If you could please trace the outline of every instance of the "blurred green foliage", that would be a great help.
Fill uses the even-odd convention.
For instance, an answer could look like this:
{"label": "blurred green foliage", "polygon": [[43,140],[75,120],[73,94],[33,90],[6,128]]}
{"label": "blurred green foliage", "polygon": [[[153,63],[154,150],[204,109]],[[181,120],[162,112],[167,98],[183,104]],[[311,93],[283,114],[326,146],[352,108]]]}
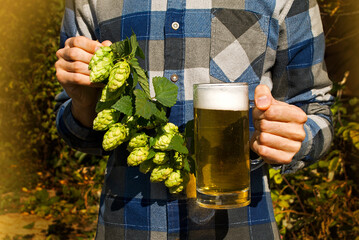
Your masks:
{"label": "blurred green foliage", "polygon": [[[0,164],[4,167],[0,168],[0,214],[20,210],[25,214],[34,214],[53,221],[47,232],[48,239],[90,239],[94,236],[96,219],[103,176],[107,159],[87,155],[69,148],[57,135],[55,125],[54,98],[62,89],[56,80],[54,65],[56,58],[55,53],[58,49],[60,25],[64,7],[63,0],[44,1],[40,0],[21,0],[17,1],[3,0],[3,6],[0,10],[0,21],[6,23],[0,25],[0,85],[2,91],[0,95]],[[332,108],[335,130],[335,138],[330,151],[327,156],[313,165],[295,174],[283,175],[271,168],[270,173],[273,203],[277,222],[284,239],[358,239],[359,231],[358,175],[359,143],[359,99],[341,95],[345,86],[345,80],[334,85],[333,94],[338,97]],[[322,12],[327,15],[334,15],[340,12],[342,1],[336,0],[319,0]]]}
{"label": "blurred green foliage", "polygon": [[334,84],[333,93],[337,95],[335,103],[332,107],[334,130],[334,140],[330,150],[326,157],[314,164],[294,174],[288,175],[281,175],[278,170],[270,169],[270,174],[273,204],[275,213],[275,217],[284,239],[359,239],[359,190],[358,186],[359,154],[359,99],[355,97],[344,97],[341,94],[345,87],[345,81]]}

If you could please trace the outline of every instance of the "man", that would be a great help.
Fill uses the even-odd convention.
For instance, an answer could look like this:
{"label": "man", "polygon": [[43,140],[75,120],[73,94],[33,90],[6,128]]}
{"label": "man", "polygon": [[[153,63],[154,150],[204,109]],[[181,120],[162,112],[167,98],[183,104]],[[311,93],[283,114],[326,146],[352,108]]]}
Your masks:
{"label": "man", "polygon": [[[101,147],[102,134],[91,130],[92,122],[96,115],[95,107],[102,85],[90,83],[88,65],[93,54],[99,47],[129,37],[134,31],[147,59],[140,64],[149,72],[150,79],[155,76],[165,76],[179,87],[178,100],[171,110],[170,121],[183,128],[187,121],[193,119],[192,84],[206,82],[248,82],[250,97],[256,105],[252,113],[252,128],[251,149],[267,163],[282,169],[283,174],[293,172],[319,159],[329,147],[332,137],[330,110],[331,97],[328,93],[331,87],[324,65],[324,38],[318,5],[315,0],[224,0],[200,1],[196,0],[176,1],[168,0],[74,1],[68,0],[66,6],[61,36],[61,49],[56,53],[59,59],[56,64],[57,78],[71,99],[65,102],[59,110],[57,121],[59,133],[71,146],[88,153],[103,154]],[[197,207],[192,199],[183,195],[171,196],[163,185],[150,183],[148,175],[144,175],[135,167],[127,167],[125,162],[126,150],[121,146],[110,153],[100,207],[96,239],[280,239],[274,218],[267,178],[266,165],[252,164],[251,181],[251,206],[228,210],[211,210]]]}

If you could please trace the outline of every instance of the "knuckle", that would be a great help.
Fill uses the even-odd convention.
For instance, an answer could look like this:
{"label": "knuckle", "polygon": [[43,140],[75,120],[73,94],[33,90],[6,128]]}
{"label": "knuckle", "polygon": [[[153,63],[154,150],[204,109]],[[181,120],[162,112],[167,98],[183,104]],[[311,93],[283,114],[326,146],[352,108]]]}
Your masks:
{"label": "knuckle", "polygon": [[266,120],[262,120],[260,121],[259,122],[259,127],[261,131],[268,131],[268,122]]}
{"label": "knuckle", "polygon": [[54,65],[54,66],[57,71],[60,67],[59,65],[60,65],[59,61],[56,61]]}
{"label": "knuckle", "polygon": [[258,135],[258,139],[261,144],[267,144],[269,142],[269,138],[268,134],[262,132]]}
{"label": "knuckle", "polygon": [[268,156],[268,152],[266,147],[261,145],[258,145],[257,149],[257,153],[262,157],[268,157],[267,154]]}
{"label": "knuckle", "polygon": [[68,57],[71,59],[76,59],[78,55],[77,51],[73,48],[70,48],[68,51]]}
{"label": "knuckle", "polygon": [[295,132],[295,138],[299,141],[304,141],[306,136],[306,133],[303,127],[300,129],[301,130]]}
{"label": "knuckle", "polygon": [[267,109],[265,113],[266,118],[271,119],[272,119],[278,114],[275,108],[273,107],[271,107]]}
{"label": "knuckle", "polygon": [[64,49],[60,49],[56,51],[56,57],[59,59],[61,57],[63,50]]}
{"label": "knuckle", "polygon": [[65,46],[68,46],[70,42],[71,40],[72,42],[73,37],[69,38],[65,41]]}
{"label": "knuckle", "polygon": [[82,64],[81,63],[76,61],[77,62],[73,62],[72,65],[72,70],[75,72],[79,72],[82,66]]}
{"label": "knuckle", "polygon": [[75,46],[79,46],[81,44],[82,40],[82,36],[77,36],[79,37],[75,37],[73,40],[73,45]]}

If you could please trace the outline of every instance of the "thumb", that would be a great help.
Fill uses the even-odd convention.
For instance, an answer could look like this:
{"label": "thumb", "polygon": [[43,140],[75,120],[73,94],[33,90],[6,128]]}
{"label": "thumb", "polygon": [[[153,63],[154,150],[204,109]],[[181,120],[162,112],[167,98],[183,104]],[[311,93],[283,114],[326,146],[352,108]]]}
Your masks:
{"label": "thumb", "polygon": [[255,104],[258,109],[264,111],[268,109],[274,100],[271,94],[271,93],[270,89],[265,85],[261,84],[256,87],[254,97]]}
{"label": "thumb", "polygon": [[102,45],[105,46],[109,46],[113,43],[111,41],[107,40],[106,40],[102,42]]}

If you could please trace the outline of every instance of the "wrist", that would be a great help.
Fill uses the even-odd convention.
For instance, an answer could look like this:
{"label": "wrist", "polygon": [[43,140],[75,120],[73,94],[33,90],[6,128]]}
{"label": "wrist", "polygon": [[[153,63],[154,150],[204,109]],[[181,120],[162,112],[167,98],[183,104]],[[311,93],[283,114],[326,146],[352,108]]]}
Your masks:
{"label": "wrist", "polygon": [[92,128],[93,124],[93,121],[97,115],[96,110],[95,112],[96,106],[96,104],[92,105],[83,105],[75,101],[72,101],[71,108],[71,112],[74,118],[85,127],[90,128]]}

